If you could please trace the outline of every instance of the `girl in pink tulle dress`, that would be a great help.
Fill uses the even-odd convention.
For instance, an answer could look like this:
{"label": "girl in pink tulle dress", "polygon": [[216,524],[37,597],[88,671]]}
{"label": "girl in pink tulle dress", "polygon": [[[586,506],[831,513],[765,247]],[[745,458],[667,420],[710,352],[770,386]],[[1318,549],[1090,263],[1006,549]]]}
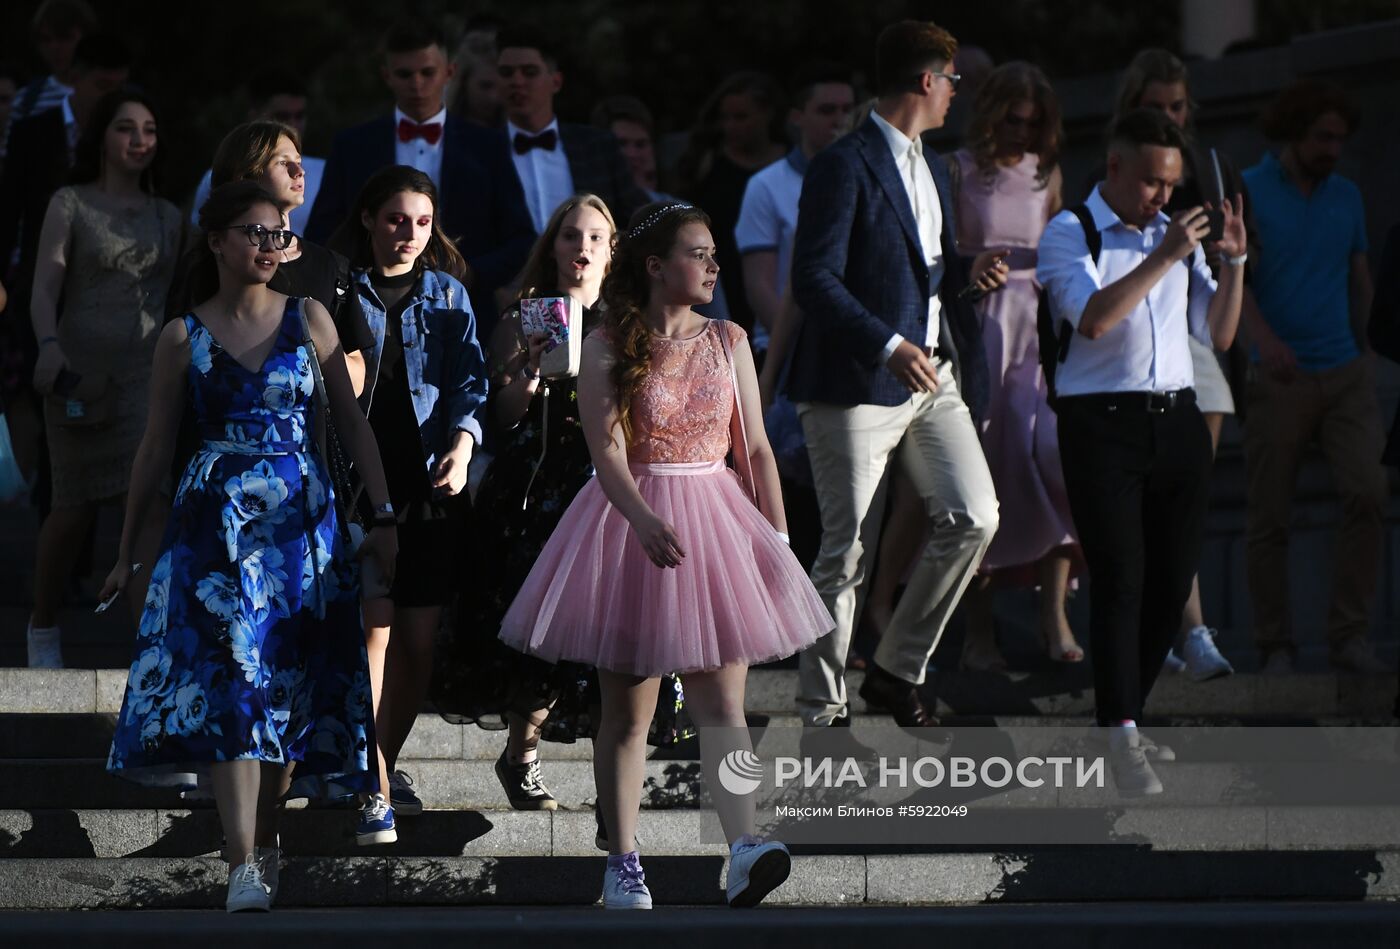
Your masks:
{"label": "girl in pink tulle dress", "polygon": [[[754,796],[728,796],[713,778],[724,755],[750,749],[743,711],[748,664],[792,655],[829,631],[835,625],[786,543],[786,525],[775,465],[764,431],[753,360],[743,330],[732,323],[706,320],[690,308],[711,300],[718,270],[708,218],[699,209],[675,202],[650,205],[635,214],[602,288],[605,326],[585,341],[578,387],[581,421],[598,476],[572,502],[501,624],[503,642],[550,661],[568,660],[598,666],[604,708],[595,746],[595,776],[610,847],[603,897],[608,908],[650,908],[651,900],[633,844],[643,781],[647,733],[661,673],[684,673],[687,707],[700,735],[707,783],[732,850],[726,891],[731,905],[753,905],[785,879],[791,864],[783,844],[754,837]],[[725,465],[732,447],[739,474]]]}

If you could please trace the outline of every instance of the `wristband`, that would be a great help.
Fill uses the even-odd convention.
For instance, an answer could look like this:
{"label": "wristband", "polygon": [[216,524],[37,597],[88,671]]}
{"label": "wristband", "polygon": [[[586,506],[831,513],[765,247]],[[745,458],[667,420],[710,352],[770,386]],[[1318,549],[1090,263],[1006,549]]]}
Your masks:
{"label": "wristband", "polygon": [[59,343],[58,337],[51,335],[44,337],[38,341],[38,345],[42,347],[51,343]]}
{"label": "wristband", "polygon": [[1241,266],[1248,260],[1248,256],[1247,252],[1235,257],[1225,257],[1224,262],[1233,267]]}
{"label": "wristband", "polygon": [[786,545],[791,546],[791,543],[789,534],[781,531],[774,531],[777,535]]}

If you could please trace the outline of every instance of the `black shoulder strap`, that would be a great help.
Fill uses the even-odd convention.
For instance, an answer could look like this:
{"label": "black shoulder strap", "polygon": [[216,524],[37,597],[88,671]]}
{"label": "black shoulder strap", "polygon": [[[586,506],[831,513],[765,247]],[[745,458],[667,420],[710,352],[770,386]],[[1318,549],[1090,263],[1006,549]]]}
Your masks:
{"label": "black shoulder strap", "polygon": [[1085,204],[1073,206],[1070,210],[1079,222],[1083,230],[1087,245],[1093,261],[1097,266],[1102,247],[1102,236],[1093,219],[1092,214]]}

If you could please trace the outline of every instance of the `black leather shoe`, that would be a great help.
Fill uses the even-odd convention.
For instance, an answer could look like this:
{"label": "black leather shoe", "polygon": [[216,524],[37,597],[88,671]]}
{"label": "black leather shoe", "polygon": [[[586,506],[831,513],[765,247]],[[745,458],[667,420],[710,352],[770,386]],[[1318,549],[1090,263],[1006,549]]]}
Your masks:
{"label": "black leather shoe", "polygon": [[906,728],[921,728],[938,727],[941,721],[926,709],[914,685],[891,674],[872,663],[859,690],[859,695],[871,708],[889,712],[898,726]]}

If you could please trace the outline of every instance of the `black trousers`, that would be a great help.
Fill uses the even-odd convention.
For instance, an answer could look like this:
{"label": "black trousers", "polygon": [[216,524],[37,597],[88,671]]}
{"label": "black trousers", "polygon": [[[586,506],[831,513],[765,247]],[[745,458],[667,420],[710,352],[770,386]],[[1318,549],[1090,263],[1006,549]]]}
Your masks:
{"label": "black trousers", "polygon": [[1141,719],[1143,707],[1178,631],[1200,556],[1212,455],[1210,435],[1189,389],[1172,406],[1150,405],[1146,393],[1065,397],[1057,401],[1058,436],[1070,505],[1089,572],[1092,658],[1099,724]]}

